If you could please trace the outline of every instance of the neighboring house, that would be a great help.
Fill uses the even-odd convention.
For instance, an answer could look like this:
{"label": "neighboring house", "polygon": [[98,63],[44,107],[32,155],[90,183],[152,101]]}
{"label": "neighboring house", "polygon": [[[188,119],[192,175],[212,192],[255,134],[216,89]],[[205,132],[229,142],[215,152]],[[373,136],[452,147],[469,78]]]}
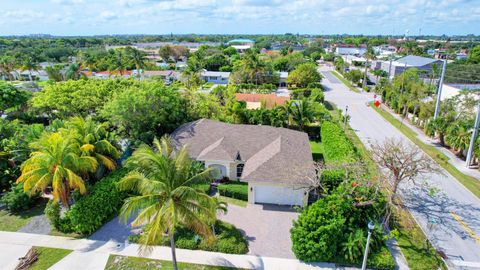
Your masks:
{"label": "neighboring house", "polygon": [[128,78],[133,75],[133,71],[129,70],[124,70],[122,71],[108,71],[92,72],[92,76],[93,78],[102,79],[106,79],[116,77],[121,77]]}
{"label": "neighboring house", "polygon": [[255,43],[255,41],[248,39],[233,39],[226,43],[236,49],[238,52],[242,53],[249,49],[253,47]]}
{"label": "neighboring house", "polygon": [[366,45],[362,45],[358,46],[346,44],[344,45],[337,45],[335,51],[336,54],[339,55],[351,55],[362,56],[366,53],[367,49]]}
{"label": "neighboring house", "polygon": [[306,133],[283,128],[277,128],[269,126],[229,124],[206,119],[201,119],[181,126],[171,134],[172,141],[178,147],[187,144],[190,157],[198,161],[204,162],[205,167],[212,167],[217,169],[217,178],[227,177],[232,180],[236,180],[248,183],[248,203],[256,203],[303,206],[307,204],[309,190],[315,173],[308,137]]}
{"label": "neighboring house", "polygon": [[381,69],[391,74],[390,77],[392,78],[401,74],[407,69],[411,68],[415,68],[421,71],[425,71],[427,74],[419,74],[425,78],[432,71],[432,67],[435,63],[440,70],[443,64],[442,60],[435,59],[418,56],[409,55],[394,61],[383,61],[381,65]]}
{"label": "neighboring house", "polygon": [[284,88],[287,87],[288,72],[278,72],[280,73],[279,76],[279,86],[280,88]]}
{"label": "neighboring house", "polygon": [[257,109],[262,107],[263,103],[265,107],[266,108],[270,109],[276,106],[282,106],[284,105],[286,101],[290,100],[290,97],[278,96],[275,94],[256,94],[240,93],[236,93],[236,100],[238,101],[242,101],[246,102],[247,108],[248,109]]}
{"label": "neighboring house", "polygon": [[26,80],[26,81],[30,80],[30,74],[33,80],[44,81],[49,80],[48,75],[45,70],[41,69],[37,71],[32,70],[31,72],[28,70],[23,70],[25,71],[18,70],[14,72],[11,73],[13,76],[15,80]]}
{"label": "neighboring house", "polygon": [[176,71],[170,70],[160,70],[158,71],[144,71],[142,75],[143,77],[148,78],[156,77],[161,79],[167,83],[171,83],[180,79],[180,73]]}
{"label": "neighboring house", "polygon": [[206,82],[217,84],[228,84],[229,80],[230,72],[209,71],[208,71],[205,70],[200,73],[200,79]]}

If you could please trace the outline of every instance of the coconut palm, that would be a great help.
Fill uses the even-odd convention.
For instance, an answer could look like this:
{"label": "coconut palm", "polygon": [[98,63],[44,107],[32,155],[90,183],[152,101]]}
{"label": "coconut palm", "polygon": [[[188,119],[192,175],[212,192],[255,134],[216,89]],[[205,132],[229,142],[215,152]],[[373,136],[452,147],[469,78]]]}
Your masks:
{"label": "coconut palm", "polygon": [[81,176],[87,173],[96,171],[97,165],[97,161],[92,157],[86,156],[82,156],[79,144],[74,140],[68,137],[64,137],[59,133],[47,133],[31,145],[35,151],[31,153],[30,158],[25,161],[21,167],[21,176],[17,179],[17,183],[24,183],[24,190],[37,192],[44,191],[47,187],[51,187],[53,191],[53,199],[56,201],[61,201],[64,207],[69,207],[70,197],[71,190],[78,190],[83,195],[86,191],[85,184]]}
{"label": "coconut palm", "polygon": [[146,54],[143,52],[132,47],[128,47],[125,49],[128,57],[132,63],[136,68],[138,77],[141,77],[141,70],[144,69],[146,60]]}
{"label": "coconut palm", "polygon": [[29,79],[32,83],[33,81],[32,71],[38,71],[40,67],[39,66],[37,62],[36,58],[30,55],[27,55],[23,60],[21,64],[20,69],[22,71],[29,71]]}
{"label": "coconut palm", "polygon": [[116,161],[120,156],[118,149],[113,145],[105,128],[105,124],[99,124],[95,122],[90,118],[84,119],[80,117],[72,117],[66,124],[68,130],[63,130],[70,133],[73,129],[75,132],[75,137],[80,145],[81,150],[83,155],[92,156],[97,160],[98,164],[103,166],[110,171],[116,169]]}
{"label": "coconut palm", "polygon": [[285,107],[287,114],[289,125],[294,123],[301,129],[299,130],[304,130],[305,125],[310,123],[314,121],[315,117],[314,109],[311,102],[307,99],[303,98],[305,99],[299,100],[293,100],[288,102]]}
{"label": "coconut palm", "polygon": [[369,60],[374,60],[376,57],[375,53],[372,47],[369,46],[367,49],[366,53],[364,55],[365,60],[366,58],[365,66],[364,75],[362,83],[362,89],[366,89],[365,88],[367,85],[367,74],[368,70]]}
{"label": "coconut palm", "polygon": [[209,177],[211,170],[207,169],[192,176],[191,171],[193,164],[189,157],[186,146],[175,151],[167,136],[159,140],[155,139],[152,147],[145,145],[140,146],[127,161],[127,167],[134,169],[119,182],[119,189],[124,190],[135,191],[139,195],[126,199],[119,215],[125,223],[132,216],[138,214],[132,223],[132,227],[146,225],[140,239],[140,252],[149,252],[148,246],[157,243],[165,233],[169,235],[171,247],[173,264],[173,268],[177,270],[174,234],[179,227],[187,228],[204,237],[207,242],[214,238],[209,224],[215,217],[215,201],[205,193],[191,186],[200,180]]}

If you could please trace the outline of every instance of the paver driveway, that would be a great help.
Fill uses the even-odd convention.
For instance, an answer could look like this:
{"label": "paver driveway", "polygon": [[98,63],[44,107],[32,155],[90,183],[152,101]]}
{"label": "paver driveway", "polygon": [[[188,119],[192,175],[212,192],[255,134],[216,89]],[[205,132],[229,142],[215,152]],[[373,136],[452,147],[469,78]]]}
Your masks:
{"label": "paver driveway", "polygon": [[294,210],[288,207],[269,205],[253,205],[249,204],[246,208],[234,205],[229,205],[227,215],[220,214],[220,219],[236,226],[245,236],[249,243],[249,254],[272,257],[289,258],[295,258],[291,249],[290,230],[293,220],[297,219],[298,215]]}

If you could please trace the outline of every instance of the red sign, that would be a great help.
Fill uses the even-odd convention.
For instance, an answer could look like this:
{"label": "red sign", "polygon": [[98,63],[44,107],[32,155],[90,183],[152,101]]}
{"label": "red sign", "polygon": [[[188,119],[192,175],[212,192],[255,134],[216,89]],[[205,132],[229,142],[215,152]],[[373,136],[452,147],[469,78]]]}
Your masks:
{"label": "red sign", "polygon": [[374,104],[377,108],[380,107],[381,103],[379,100],[376,100],[374,103]]}

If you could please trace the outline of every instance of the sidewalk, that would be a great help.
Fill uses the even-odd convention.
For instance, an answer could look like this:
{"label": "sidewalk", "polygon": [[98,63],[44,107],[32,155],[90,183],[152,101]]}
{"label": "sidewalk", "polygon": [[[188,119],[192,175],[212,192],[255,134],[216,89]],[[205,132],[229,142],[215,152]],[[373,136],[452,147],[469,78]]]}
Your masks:
{"label": "sidewalk", "polygon": [[398,120],[402,122],[406,126],[410,128],[417,136],[419,140],[426,144],[434,147],[440,151],[444,154],[449,158],[448,162],[462,173],[473,177],[480,181],[480,171],[475,169],[471,169],[466,167],[466,162],[458,157],[446,148],[440,145],[436,140],[426,136],[422,130],[416,126],[410,123],[409,119],[404,119],[399,115],[395,113],[389,108],[382,104],[383,109],[388,112]]}
{"label": "sidewalk", "polygon": [[[153,247],[152,251],[149,255],[145,256],[138,254],[139,245],[135,244],[122,244],[112,241],[100,241],[84,239],[76,239],[65,237],[0,231],[0,245],[11,247],[16,250],[27,250],[32,246],[39,246],[75,250],[73,252],[53,266],[49,269],[66,269],[73,270],[96,269],[103,270],[110,254],[141,257],[163,260],[171,260],[171,251],[169,247]],[[337,269],[335,265],[330,263],[314,263],[310,264],[301,262],[298,260],[255,256],[249,255],[237,255],[194,250],[177,249],[177,261],[198,264],[212,265],[250,269],[298,270],[315,269]]]}

